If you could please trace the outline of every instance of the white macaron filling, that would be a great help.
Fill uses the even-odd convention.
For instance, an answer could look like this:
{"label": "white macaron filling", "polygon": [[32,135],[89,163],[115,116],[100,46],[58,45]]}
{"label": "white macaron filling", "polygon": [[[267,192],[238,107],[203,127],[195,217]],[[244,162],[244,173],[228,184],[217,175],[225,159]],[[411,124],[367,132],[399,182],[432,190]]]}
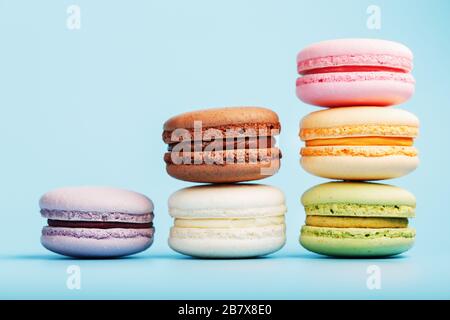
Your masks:
{"label": "white macaron filling", "polygon": [[278,215],[280,216],[264,217],[236,218],[226,218],[204,219],[190,219],[176,218],[174,223],[174,227],[179,228],[240,228],[259,227],[263,227],[277,225],[281,225],[285,223],[284,215]]}

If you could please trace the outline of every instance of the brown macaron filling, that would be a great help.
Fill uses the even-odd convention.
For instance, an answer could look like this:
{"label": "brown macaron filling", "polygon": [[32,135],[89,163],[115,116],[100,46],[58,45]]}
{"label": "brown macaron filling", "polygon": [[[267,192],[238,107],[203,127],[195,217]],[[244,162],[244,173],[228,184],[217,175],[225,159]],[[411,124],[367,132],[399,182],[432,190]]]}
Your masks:
{"label": "brown macaron filling", "polygon": [[65,210],[45,209],[41,209],[41,213],[42,217],[47,218],[48,227],[61,228],[81,228],[104,229],[112,229],[116,228],[129,229],[149,229],[154,227],[152,222],[154,214],[153,213],[135,214],[116,212],[79,211],[75,210]]}
{"label": "brown macaron filling", "polygon": [[172,152],[176,146],[180,152],[186,151],[191,152],[210,150],[232,150],[253,149],[257,148],[258,149],[273,148],[276,144],[276,139],[273,137],[244,137],[246,138],[241,138],[221,139],[213,141],[183,141],[178,143],[174,143],[168,144],[168,151]]}
{"label": "brown macaron filling", "polygon": [[[253,124],[254,128],[249,124],[241,128],[237,126],[225,129],[223,128],[207,128],[200,134],[190,133],[185,136],[180,137],[172,135],[173,131],[164,131],[163,136],[164,141],[168,144],[168,151],[163,158],[167,164],[200,164],[210,164],[239,163],[265,162],[281,158],[281,153],[276,146],[276,140],[274,136],[279,133],[279,124]],[[214,134],[208,134],[208,130],[214,130]],[[178,161],[173,161],[175,157]],[[198,159],[202,159],[199,163]]]}
{"label": "brown macaron filling", "polygon": [[84,228],[107,229],[119,228],[128,229],[148,229],[153,227],[153,222],[145,223],[138,223],[116,222],[111,222],[89,221],[70,221],[56,220],[48,219],[48,227],[73,228]]}

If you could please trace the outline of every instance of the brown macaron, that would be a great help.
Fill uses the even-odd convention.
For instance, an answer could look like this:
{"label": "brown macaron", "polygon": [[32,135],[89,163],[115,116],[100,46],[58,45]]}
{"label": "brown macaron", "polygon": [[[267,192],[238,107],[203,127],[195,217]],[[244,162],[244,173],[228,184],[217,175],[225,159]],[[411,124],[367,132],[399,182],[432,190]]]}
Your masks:
{"label": "brown macaron", "polygon": [[275,146],[276,142],[274,137],[280,133],[280,123],[277,114],[269,109],[258,107],[227,107],[195,111],[186,113],[173,117],[164,123],[163,140],[168,146],[168,152],[164,155],[167,171],[172,177],[185,181],[211,183],[230,183],[263,179],[274,174],[279,170],[281,154],[280,150]]}

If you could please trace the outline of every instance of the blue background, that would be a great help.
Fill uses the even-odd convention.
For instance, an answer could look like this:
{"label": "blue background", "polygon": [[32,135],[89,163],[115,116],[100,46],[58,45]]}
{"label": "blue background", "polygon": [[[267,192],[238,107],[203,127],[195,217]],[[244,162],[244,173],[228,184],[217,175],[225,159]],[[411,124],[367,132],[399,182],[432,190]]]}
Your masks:
{"label": "blue background", "polygon": [[[1,0],[0,5],[0,117],[1,167],[0,298],[308,298],[450,298],[450,213],[446,203],[449,197],[448,178],[449,140],[450,1],[351,0],[337,1],[237,1],[110,1],[41,1]],[[416,247],[400,258],[381,260],[348,260],[324,258],[309,253],[298,244],[299,229],[305,217],[298,199],[307,188],[326,181],[309,175],[299,167],[298,123],[302,116],[317,109],[304,104],[295,97],[296,53],[311,42],[344,37],[371,37],[399,41],[410,47],[415,55],[416,95],[403,106],[421,118],[421,135],[416,144],[421,152],[421,167],[406,177],[387,182],[409,189],[418,198],[417,217],[413,222],[418,231]],[[283,128],[279,143],[284,155],[280,173],[262,182],[280,187],[286,194],[289,211],[287,217],[287,246],[268,258],[249,260],[194,260],[172,252],[167,245],[168,230],[172,222],[167,212],[167,199],[172,192],[192,184],[173,179],[166,174],[162,157],[166,146],[161,142],[162,123],[173,115],[190,110],[230,105],[258,105],[270,107],[279,114]],[[125,259],[96,261],[67,259],[46,251],[39,243],[40,231],[46,221],[39,216],[38,199],[47,190],[67,185],[110,185],[139,191],[151,197],[156,206],[156,240],[153,247],[139,255]],[[73,264],[80,265],[82,272],[82,290],[68,290],[66,268]],[[382,30],[368,30],[366,8],[372,4],[379,5],[382,11]],[[66,27],[67,6],[75,3],[81,7],[81,30],[72,31]],[[366,268],[374,264],[380,266],[382,274],[382,290],[368,290]]]}

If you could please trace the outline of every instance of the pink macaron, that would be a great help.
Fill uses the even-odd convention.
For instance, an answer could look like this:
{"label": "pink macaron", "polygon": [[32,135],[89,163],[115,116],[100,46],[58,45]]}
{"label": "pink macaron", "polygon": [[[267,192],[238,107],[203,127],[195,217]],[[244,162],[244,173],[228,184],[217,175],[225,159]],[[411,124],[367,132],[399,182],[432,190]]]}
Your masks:
{"label": "pink macaron", "polygon": [[413,55],[410,49],[399,43],[385,40],[373,39],[340,39],[321,42],[309,46],[300,52],[297,57],[297,66],[300,76],[296,82],[297,95],[303,102],[323,107],[372,106],[389,106],[403,103],[413,95],[415,88],[415,81],[411,73],[413,66]]}

